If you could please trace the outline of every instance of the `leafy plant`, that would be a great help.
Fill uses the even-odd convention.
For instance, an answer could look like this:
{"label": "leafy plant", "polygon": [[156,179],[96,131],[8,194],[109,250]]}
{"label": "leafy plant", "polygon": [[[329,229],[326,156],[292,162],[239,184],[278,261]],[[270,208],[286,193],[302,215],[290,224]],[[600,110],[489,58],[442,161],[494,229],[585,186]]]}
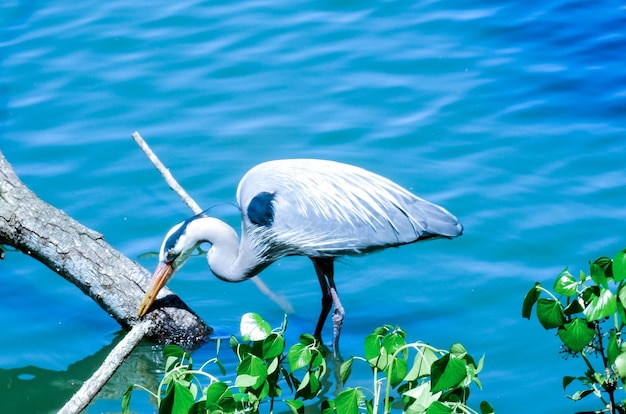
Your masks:
{"label": "leafy plant", "polygon": [[196,403],[202,384],[199,377],[205,377],[213,383],[220,382],[217,378],[204,371],[205,367],[211,363],[216,363],[225,374],[224,369],[216,358],[210,360],[197,370],[192,370],[192,360],[190,355],[180,347],[172,345],[166,345],[162,351],[165,358],[165,374],[155,393],[140,385],[134,384],[129,387],[122,398],[122,409],[124,414],[130,414],[130,399],[134,389],[140,389],[147,392],[156,399],[159,413],[185,414],[199,412],[194,407],[198,408],[205,398]]}
{"label": "leafy plant", "polygon": [[[166,346],[163,351],[166,359],[164,376],[159,385],[157,394],[139,385],[130,385],[122,400],[123,414],[130,414],[130,397],[135,388],[149,392],[156,400],[160,414],[169,413],[181,414],[258,412],[261,402],[268,402],[272,413],[276,398],[281,396],[282,392],[279,382],[284,382],[295,394],[295,399],[282,400],[293,413],[302,413],[303,405],[302,401],[315,397],[321,388],[319,379],[326,372],[325,349],[316,339],[309,335],[302,335],[298,343],[293,345],[285,355],[284,331],[286,327],[286,318],[279,329],[273,330],[258,314],[248,313],[242,316],[240,327],[241,341],[232,336],[229,345],[238,357],[237,375],[233,385],[223,381],[205,371],[209,364],[214,363],[219,367],[222,376],[226,375],[225,369],[217,357],[210,360],[197,370],[193,370],[191,356],[181,348],[176,346]],[[210,383],[204,389],[199,377],[203,377]]]}
{"label": "leafy plant", "polygon": [[[473,382],[481,389],[481,384],[477,377],[483,366],[484,356],[477,364],[460,343],[452,345],[450,351],[440,350],[422,342],[406,343],[406,333],[400,328],[387,325],[376,329],[365,340],[365,358],[353,357],[345,361],[341,367],[341,379],[345,384],[351,373],[353,362],[357,360],[367,363],[373,372],[373,387],[370,391],[362,387],[348,388],[340,392],[334,402],[330,401],[324,405],[323,413],[359,413],[364,406],[366,413],[379,413],[382,404],[383,413],[389,413],[394,405],[407,413],[443,414],[448,413],[478,413],[466,405],[470,392],[469,387]],[[493,409],[486,401],[480,404],[481,414],[494,413]],[[395,398],[392,394],[393,390],[398,394]],[[372,397],[367,400],[366,392]]]}
{"label": "leafy plant", "polygon": [[[304,413],[304,401],[317,397],[322,388],[322,382],[329,372],[326,359],[332,357],[318,340],[307,334],[301,335],[298,342],[285,353],[284,333],[286,328],[286,318],[279,328],[273,330],[258,314],[248,313],[243,316],[240,324],[241,340],[231,336],[229,344],[239,359],[234,382],[223,382],[206,371],[211,364],[215,364],[223,377],[227,373],[217,357],[210,360],[197,370],[193,370],[191,356],[179,347],[169,346],[164,347],[165,373],[155,393],[139,385],[131,385],[122,398],[123,414],[130,413],[130,398],[135,388],[147,391],[155,398],[159,413],[191,414],[236,413],[258,413],[264,403],[270,413],[274,412],[275,404],[280,401],[292,414]],[[471,382],[480,386],[477,376],[482,367],[483,358],[477,365],[461,344],[454,344],[448,353],[421,342],[406,344],[406,333],[399,328],[385,326],[377,329],[365,339],[365,358],[354,357],[341,364],[341,381],[348,381],[354,360],[364,361],[373,369],[374,387],[371,391],[361,387],[343,389],[335,399],[321,402],[323,413],[354,414],[365,411],[369,413],[389,412],[393,409],[409,413],[478,413],[466,406]],[[481,414],[493,413],[491,406],[484,401],[481,405]],[[285,385],[293,398],[281,399]],[[366,392],[373,396],[366,401]]]}
{"label": "leafy plant", "polygon": [[618,390],[623,394],[626,377],[626,345],[622,339],[626,318],[625,306],[626,302],[626,248],[611,258],[602,256],[590,264],[590,270],[588,275],[581,271],[577,279],[566,268],[555,278],[552,292],[537,282],[528,292],[523,303],[522,316],[529,319],[534,306],[539,323],[547,330],[556,329],[566,353],[581,357],[585,364],[585,373],[580,376],[567,376],[562,379],[564,389],[576,381],[583,385],[583,389],[568,397],[575,401],[593,395],[600,399],[604,408],[596,412],[626,413],[626,400],[617,401]]}
{"label": "leafy plant", "polygon": [[327,371],[325,358],[326,350],[318,340],[307,334],[301,335],[297,344],[293,345],[285,355],[283,351],[285,350],[284,332],[286,328],[286,319],[278,330],[272,331],[269,324],[257,314],[249,313],[243,316],[241,322],[241,342],[231,335],[230,346],[240,360],[237,369],[237,376],[234,386],[240,391],[235,395],[238,409],[249,409],[253,412],[258,412],[259,405],[264,399],[269,398],[271,413],[276,398],[282,396],[282,390],[279,384],[283,379],[290,389],[295,392],[295,398],[283,400],[293,413],[300,412],[303,407],[302,400],[307,400],[315,397],[321,389],[320,379]]}

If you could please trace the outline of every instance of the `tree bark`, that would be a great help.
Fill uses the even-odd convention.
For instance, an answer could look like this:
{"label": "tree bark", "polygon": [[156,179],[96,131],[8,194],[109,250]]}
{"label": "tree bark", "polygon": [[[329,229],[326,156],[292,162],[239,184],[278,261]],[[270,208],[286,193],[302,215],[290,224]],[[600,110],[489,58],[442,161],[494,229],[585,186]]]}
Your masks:
{"label": "tree bark", "polygon": [[[12,246],[33,257],[78,287],[127,330],[142,321],[137,316],[137,308],[144,294],[143,288],[149,284],[150,273],[105,242],[103,235],[89,229],[59,210],[41,200],[21,182],[0,150],[0,244]],[[151,321],[146,338],[161,343],[173,343],[190,349],[198,345],[212,330],[173,293],[164,287],[150,313],[144,316]]]}

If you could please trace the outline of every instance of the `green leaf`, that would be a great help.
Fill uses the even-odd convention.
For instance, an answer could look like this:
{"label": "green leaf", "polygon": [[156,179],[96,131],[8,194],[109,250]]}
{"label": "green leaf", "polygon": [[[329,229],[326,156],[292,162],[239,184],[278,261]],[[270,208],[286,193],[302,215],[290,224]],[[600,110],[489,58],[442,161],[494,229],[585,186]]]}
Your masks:
{"label": "green leaf", "polygon": [[[249,354],[240,362],[236,369],[238,375],[237,379],[241,382],[235,384],[239,387],[248,386],[256,389],[261,386],[267,377],[267,368],[263,361],[255,355]],[[249,384],[249,378],[243,376],[246,375],[256,379],[252,385],[239,385],[241,384]]]}
{"label": "green leaf", "polygon": [[483,355],[479,360],[478,364],[475,371],[476,373],[477,374],[481,372],[483,368],[484,364],[485,356],[483,353]]}
{"label": "green leaf", "polygon": [[590,264],[590,275],[595,284],[603,288],[608,289],[608,283],[606,275],[604,269],[596,262]]}
{"label": "green leaf", "polygon": [[540,298],[537,303],[537,316],[541,325],[546,329],[558,328],[563,325],[565,320],[563,310],[561,303],[553,299]]}
{"label": "green leaf", "polygon": [[241,388],[255,388],[256,385],[258,381],[258,376],[254,376],[246,374],[238,374],[235,380],[235,386]]}
{"label": "green leaf", "polygon": [[306,367],[311,363],[312,357],[310,348],[302,343],[299,343],[294,345],[289,349],[288,354],[288,360],[291,372],[294,372],[299,369]]}
{"label": "green leaf", "polygon": [[491,405],[486,401],[482,401],[480,404],[480,406],[481,414],[493,414],[496,412],[495,411]]}
{"label": "green leaf", "polygon": [[182,364],[184,365],[188,365],[191,370],[192,361],[189,353],[188,353],[182,348],[178,346],[174,345],[166,345],[163,349],[163,355],[166,359],[165,368],[165,372],[167,373],[171,371],[175,368]]}
{"label": "green leaf", "polygon": [[424,382],[416,387],[408,390],[402,395],[409,397],[416,400],[410,404],[411,412],[423,412],[434,402],[438,400],[442,393],[441,392],[431,393],[430,382]]}
{"label": "green leaf", "polygon": [[270,389],[269,386],[269,382],[267,381],[263,381],[262,386],[256,389],[254,394],[255,394],[256,399],[260,402],[267,397],[268,397]]}
{"label": "green leaf", "polygon": [[[205,402],[206,401],[198,401],[194,403],[190,409],[187,414],[207,414],[207,406]],[[215,410],[211,411],[215,413]],[[223,412],[223,409],[219,411]]]}
{"label": "green leaf", "polygon": [[431,372],[432,392],[440,391],[458,386],[466,377],[466,365],[463,361],[448,354],[431,364]]}
{"label": "green leaf", "polygon": [[450,353],[460,359],[464,359],[467,355],[467,351],[465,347],[460,343],[454,343],[450,348]]}
{"label": "green leaf", "polygon": [[324,414],[334,414],[335,412],[335,401],[333,400],[323,400],[321,404],[321,413]]}
{"label": "green leaf", "polygon": [[232,398],[232,392],[226,384],[222,382],[212,382],[208,387],[206,391],[206,400],[207,404],[211,403],[220,404],[223,400]]}
{"label": "green leaf", "polygon": [[316,349],[311,349],[311,358],[312,358],[309,370],[313,370],[323,365],[325,366],[325,360],[323,354]]}
{"label": "green leaf", "polygon": [[190,390],[177,382],[174,382],[165,396],[161,401],[159,408],[159,414],[187,414],[190,409],[193,405],[195,401]]}
{"label": "green leaf", "polygon": [[284,401],[287,405],[292,413],[295,414],[303,414],[304,412],[304,405],[302,401],[296,400],[284,400]]}
{"label": "green leaf", "polygon": [[382,343],[384,336],[375,332],[379,331],[384,332],[385,336],[389,330],[388,326],[384,327],[378,328],[371,334],[366,337],[364,342],[365,348],[365,358],[372,368],[376,368],[380,371],[386,370],[390,357]]}
{"label": "green leaf", "polygon": [[560,295],[563,295],[569,297],[574,296],[577,292],[578,282],[569,272],[566,267],[557,277],[554,284],[554,292]]}
{"label": "green leaf", "polygon": [[265,366],[267,366],[268,376],[272,375],[275,372],[280,369],[280,362],[281,362],[279,357],[276,357],[268,361],[270,362]]}
{"label": "green leaf", "polygon": [[263,359],[268,360],[276,357],[282,354],[285,348],[285,343],[284,338],[280,335],[275,333],[271,333],[268,337],[263,340]]}
{"label": "green leaf", "polygon": [[[381,347],[380,342],[381,336],[375,334],[371,334],[366,337],[364,342],[365,350],[365,359],[368,361],[376,360],[380,355]],[[372,362],[369,363],[372,364]]]}
{"label": "green leaf", "polygon": [[413,381],[419,378],[431,375],[430,374],[431,368],[432,363],[438,360],[438,358],[434,351],[429,348],[422,348],[416,355],[412,366],[410,370],[406,376],[406,381]]}
{"label": "green leaf", "polygon": [[532,312],[532,308],[539,298],[541,291],[539,288],[541,286],[539,282],[536,282],[533,288],[531,288],[525,297],[523,302],[522,317],[529,319]]}
{"label": "green leaf", "polygon": [[339,393],[336,398],[335,403],[337,413],[346,414],[358,414],[359,410],[359,406],[364,397],[362,392],[357,388],[347,388]]}
{"label": "green leaf", "polygon": [[300,335],[299,340],[299,342],[305,345],[314,345],[317,341],[314,336],[305,333],[305,334]]}
{"label": "green leaf", "polygon": [[428,408],[426,411],[426,414],[448,414],[453,413],[453,409],[449,407],[443,403],[439,401],[434,401]]}
{"label": "green leaf", "polygon": [[600,257],[594,261],[594,264],[598,265],[602,270],[604,274],[605,278],[610,279],[614,278],[613,273],[612,267],[613,263],[612,259],[608,257]]}
{"label": "green leaf", "polygon": [[240,328],[241,336],[243,341],[261,341],[268,337],[271,333],[271,327],[261,316],[255,313],[246,313],[241,317]]}
{"label": "green leaf", "polygon": [[616,357],[615,361],[615,365],[618,374],[622,380],[623,382],[626,378],[626,353],[621,353]]}
{"label": "green leaf", "polygon": [[[197,398],[199,391],[198,385],[196,383],[192,382],[184,381],[185,382],[181,382],[181,384],[189,389],[192,395],[192,399],[193,398],[195,402],[196,397]],[[194,374],[189,374],[192,375]]]}
{"label": "green leaf", "polygon": [[340,380],[342,384],[346,383],[351,373],[354,359],[355,358],[351,357],[350,358],[342,363],[340,369]]}
{"label": "green leaf", "polygon": [[321,385],[318,378],[313,372],[307,371],[303,378],[302,382],[299,384],[295,394],[295,398],[310,399],[314,398],[321,389]]}
{"label": "green leaf", "polygon": [[121,400],[122,414],[130,414],[130,402],[132,394],[134,387],[134,385],[130,385],[129,387],[123,395]]}
{"label": "green leaf", "polygon": [[383,343],[382,341],[383,346],[389,355],[393,354],[395,352],[400,348],[407,344],[404,337],[401,333],[397,332],[393,332],[383,338]]}
{"label": "green leaf", "polygon": [[592,395],[594,391],[593,389],[586,389],[588,390],[583,390],[575,392],[571,397],[567,397],[574,401],[578,401],[589,395]]}
{"label": "green leaf", "polygon": [[567,347],[573,352],[580,352],[591,342],[595,335],[594,329],[590,328],[585,320],[581,318],[576,318],[562,327],[562,328],[558,330],[558,336]]}
{"label": "green leaf", "polygon": [[626,311],[622,302],[618,300],[617,307],[617,315],[619,318],[619,320],[624,321],[626,320]]}
{"label": "green leaf", "polygon": [[386,325],[379,327],[375,328],[372,332],[372,335],[378,336],[382,338],[383,337],[391,330],[394,328],[390,325]]}
{"label": "green leaf", "polygon": [[595,297],[599,296],[600,294],[600,287],[596,285],[593,285],[589,286],[585,286],[579,295],[579,298],[582,298],[583,302],[587,304]]}
{"label": "green leaf", "polygon": [[387,370],[389,374],[389,379],[391,387],[395,388],[398,385],[403,381],[408,371],[408,365],[405,359],[396,357],[392,359]]}
{"label": "green leaf", "polygon": [[219,359],[215,359],[214,361],[215,363],[218,367],[222,376],[226,376],[226,369]]}
{"label": "green leaf", "polygon": [[622,305],[626,306],[626,284],[625,282],[621,282],[618,289],[617,294],[618,297]]}
{"label": "green leaf", "polygon": [[229,346],[235,353],[235,354],[239,355],[238,350],[239,345],[240,345],[238,340],[235,335],[231,335],[229,339]]}
{"label": "green leaf", "polygon": [[618,344],[616,332],[613,330],[611,330],[609,337],[607,348],[607,352],[608,362],[609,365],[613,365],[616,359],[620,352]]}
{"label": "green leaf", "polygon": [[570,302],[566,307],[564,310],[564,314],[568,316],[571,316],[575,314],[583,312],[584,309],[582,305],[581,306],[582,299],[578,298],[576,298]]}
{"label": "green leaf", "polygon": [[608,289],[602,288],[599,296],[595,296],[587,306],[583,312],[588,321],[595,321],[613,315],[617,310],[617,304],[616,299],[612,292]]}
{"label": "green leaf", "polygon": [[575,379],[576,381],[576,377],[568,376],[564,376],[563,379],[562,383],[563,389],[564,391]]}
{"label": "green leaf", "polygon": [[190,355],[182,348],[176,345],[166,345],[163,349],[163,355],[165,358],[170,357],[174,357],[178,359],[185,359],[189,358]]}
{"label": "green leaf", "polygon": [[616,254],[613,259],[612,270],[613,268],[613,275],[615,282],[619,282],[626,279],[626,248]]}

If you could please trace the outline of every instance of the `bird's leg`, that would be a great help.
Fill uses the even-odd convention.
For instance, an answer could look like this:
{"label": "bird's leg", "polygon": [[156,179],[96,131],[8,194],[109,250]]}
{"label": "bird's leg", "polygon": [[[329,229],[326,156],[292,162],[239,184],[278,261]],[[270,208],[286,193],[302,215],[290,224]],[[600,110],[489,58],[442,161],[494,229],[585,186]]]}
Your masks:
{"label": "bird's leg", "polygon": [[315,331],[314,336],[321,341],[322,339],[322,330],[331,308],[333,301],[330,289],[325,275],[329,267],[332,269],[332,259],[312,258],[312,259],[320,285],[322,292],[322,308]]}
{"label": "bird's leg", "polygon": [[322,309],[315,332],[315,336],[321,340],[321,332],[331,307],[334,304],[335,309],[332,317],[333,325],[333,349],[336,356],[339,356],[338,344],[339,346],[339,338],[345,313],[344,309],[339,299],[334,280],[334,262],[332,258],[314,258],[313,261],[322,291]]}
{"label": "bird's leg", "polygon": [[327,274],[328,282],[329,280],[331,298],[335,308],[332,318],[333,324],[333,347],[335,355],[339,355],[339,339],[344,318],[345,312],[338,295],[334,281],[334,278],[332,266],[331,267],[331,271]]}

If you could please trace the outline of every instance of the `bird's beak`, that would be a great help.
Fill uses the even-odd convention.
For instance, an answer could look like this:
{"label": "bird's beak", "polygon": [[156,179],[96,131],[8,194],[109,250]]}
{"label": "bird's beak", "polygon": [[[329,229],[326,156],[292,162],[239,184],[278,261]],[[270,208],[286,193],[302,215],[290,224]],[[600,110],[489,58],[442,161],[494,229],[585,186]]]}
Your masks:
{"label": "bird's beak", "polygon": [[160,262],[154,272],[151,282],[139,307],[138,316],[141,317],[145,315],[157,296],[159,292],[171,277],[173,273],[173,268],[170,263]]}

